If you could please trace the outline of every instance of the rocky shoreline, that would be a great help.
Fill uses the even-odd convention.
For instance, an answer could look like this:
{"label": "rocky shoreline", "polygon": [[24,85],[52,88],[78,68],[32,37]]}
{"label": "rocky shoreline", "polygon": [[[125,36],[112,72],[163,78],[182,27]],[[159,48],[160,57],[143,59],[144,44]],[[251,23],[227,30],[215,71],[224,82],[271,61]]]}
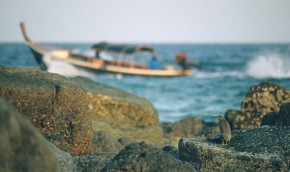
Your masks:
{"label": "rocky shoreline", "polygon": [[60,75],[29,68],[17,68],[0,66],[0,141],[0,171],[121,171],[273,171],[290,171],[290,102],[290,90],[269,82],[263,82],[257,85],[251,86],[246,96],[242,101],[240,110],[228,110],[225,115],[226,119],[230,122],[233,131],[233,135],[230,145],[221,146],[221,135],[217,123],[209,123],[195,117],[186,118],[174,123],[160,123],[156,109],[148,100],[115,88],[95,82],[82,77],[77,77],[69,79]]}

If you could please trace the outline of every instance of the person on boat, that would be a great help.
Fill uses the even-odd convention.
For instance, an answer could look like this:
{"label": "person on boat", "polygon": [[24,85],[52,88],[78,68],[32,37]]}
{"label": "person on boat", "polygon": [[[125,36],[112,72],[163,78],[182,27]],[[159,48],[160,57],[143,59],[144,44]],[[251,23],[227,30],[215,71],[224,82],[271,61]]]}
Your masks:
{"label": "person on boat", "polygon": [[98,49],[96,49],[95,58],[100,59],[100,50]]}
{"label": "person on boat", "polygon": [[176,60],[177,64],[181,66],[183,70],[189,69],[190,67],[190,66],[187,62],[187,55],[184,53],[180,53],[176,54]]}
{"label": "person on boat", "polygon": [[153,56],[151,61],[149,65],[149,68],[152,69],[156,69],[157,70],[162,68],[162,65],[160,61],[159,62],[155,56]]}

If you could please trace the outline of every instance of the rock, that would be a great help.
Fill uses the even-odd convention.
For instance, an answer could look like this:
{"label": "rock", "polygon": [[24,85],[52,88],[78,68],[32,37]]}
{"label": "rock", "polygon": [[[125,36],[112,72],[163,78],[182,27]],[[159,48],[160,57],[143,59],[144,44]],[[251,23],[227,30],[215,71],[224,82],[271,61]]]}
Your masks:
{"label": "rock", "polygon": [[75,162],[77,166],[77,172],[97,172],[101,171],[101,170],[105,165],[109,163],[113,156],[112,154],[104,153],[93,153],[95,154],[90,154],[88,155],[75,157]]}
{"label": "rock", "polygon": [[284,104],[280,107],[279,116],[277,120],[277,124],[283,126],[290,126],[290,104],[289,102]]}
{"label": "rock", "polygon": [[63,151],[58,148],[54,145],[50,143],[49,144],[51,149],[54,153],[57,159],[59,168],[63,172],[77,172],[77,165],[76,165],[74,157],[70,155],[70,154]]}
{"label": "rock", "polygon": [[122,137],[126,137],[133,140],[145,140],[150,143],[162,146],[164,145],[163,134],[161,129],[158,125],[158,118],[156,110],[149,101],[141,97],[135,96],[124,91],[100,84],[94,82],[82,77],[77,77],[70,80],[60,75],[29,68],[16,68],[0,66],[0,78],[1,82],[0,95],[6,97],[9,102],[24,116],[52,143],[62,150],[73,155],[84,155],[92,152],[91,145],[95,131],[104,130],[108,131],[114,139],[118,139]]}
{"label": "rock", "polygon": [[0,162],[0,171],[30,171],[32,172],[45,171],[49,172],[54,171],[59,171],[57,161],[55,156],[50,149],[48,143],[38,131],[25,119],[1,98],[0,99]]}
{"label": "rock", "polygon": [[90,154],[82,156],[72,156],[69,154],[59,149],[55,146],[52,144],[50,144],[51,148],[56,155],[58,162],[60,168],[62,172],[96,172],[101,170],[105,165],[107,163],[111,160],[114,155],[115,154],[105,153],[100,153]]}
{"label": "rock", "polygon": [[262,120],[261,125],[268,125],[285,126],[290,126],[290,104],[289,102],[281,105],[279,112],[272,112],[263,117]]}
{"label": "rock", "polygon": [[207,172],[216,171],[276,171],[287,171],[288,167],[284,160],[280,157],[276,155],[268,154],[255,154],[244,152],[237,152],[233,150],[227,149],[213,145],[213,144],[191,139],[181,139],[179,148],[181,159],[186,161],[190,163],[194,166],[197,171],[209,171]]}
{"label": "rock", "polygon": [[119,123],[130,123],[133,125],[158,126],[159,122],[157,112],[153,106],[147,99],[140,97],[134,95],[124,91],[97,83],[94,82],[86,78],[82,77],[76,77],[71,80],[87,91],[87,96],[89,104],[88,105],[94,119],[101,120],[109,120],[112,124],[112,122]]}
{"label": "rock", "polygon": [[179,152],[178,148],[177,148],[173,146],[169,146],[171,145],[167,146],[166,146],[161,149],[167,153],[171,154],[172,155],[177,159],[180,159]]}
{"label": "rock", "polygon": [[[117,140],[123,141],[120,148],[122,149],[126,146],[131,143],[145,141],[151,144],[153,144],[160,147],[163,147],[165,143],[166,139],[164,138],[162,129],[158,126],[133,126],[129,124],[123,123],[116,124],[115,122],[111,123],[106,122],[102,121],[92,120],[92,124],[94,131],[103,130],[110,133],[113,138]],[[126,140],[123,139],[126,138]]]}
{"label": "rock", "polygon": [[237,110],[229,109],[231,110],[227,110],[225,114],[225,119],[229,122],[231,129],[234,129],[234,123],[236,119],[236,115],[237,116],[241,114],[241,111]]}
{"label": "rock", "polygon": [[263,117],[261,122],[261,126],[266,125],[279,125],[278,118],[279,120],[279,112],[271,112],[269,113]]}
{"label": "rock", "polygon": [[240,111],[236,111],[234,117],[229,117],[229,115],[225,115],[227,119],[231,118],[230,122],[233,128],[236,129],[252,128],[261,124],[261,119],[267,114],[271,112],[278,112],[280,107],[282,104],[290,101],[290,90],[275,84],[268,82],[262,82],[258,85],[251,86],[245,98],[242,100],[241,109]]}
{"label": "rock", "polygon": [[217,122],[204,122],[202,130],[196,135],[195,134],[195,138],[196,136],[200,136],[198,137],[202,140],[205,140],[206,138],[211,137],[219,133],[220,133],[220,129]]}
{"label": "rock", "polygon": [[86,110],[86,92],[73,82],[60,75],[29,68],[13,68],[0,66],[0,77],[1,83],[0,92],[0,96],[4,96],[21,114],[31,121],[32,124],[53,144],[65,151],[75,155],[84,154],[89,151],[92,135],[90,131],[91,120],[89,115]]}
{"label": "rock", "polygon": [[194,117],[189,117],[187,118],[186,118],[174,123],[171,129],[171,132],[176,136],[187,136],[189,137],[193,135],[197,134],[202,130],[203,126],[203,121],[201,119]]}
{"label": "rock", "polygon": [[117,140],[113,139],[110,133],[106,131],[100,130],[102,131],[97,131],[94,135],[94,137],[92,143],[91,149],[95,149],[91,152],[100,152],[104,153],[104,152],[117,154],[120,150],[120,144]]}
{"label": "rock", "polygon": [[101,171],[140,171],[144,172],[148,171],[162,171],[166,172],[175,171],[193,171],[193,167],[189,164],[176,159],[171,155],[158,148],[144,142],[139,143],[134,143],[126,147],[107,164]]}
{"label": "rock", "polygon": [[240,151],[245,151],[255,153],[271,153],[290,157],[290,127],[286,126],[285,127],[271,126],[260,126],[262,127],[257,127],[246,130],[234,130],[233,133],[233,138],[231,139],[230,146],[235,148],[235,150]]}
{"label": "rock", "polygon": [[264,126],[262,127],[258,127],[247,130],[233,130],[233,138],[228,146],[222,146],[219,144],[213,144],[209,142],[185,138],[181,139],[179,143],[179,151],[181,160],[187,161],[193,165],[197,171],[234,171],[238,170],[243,171],[289,171],[290,166],[290,127],[276,127]]}

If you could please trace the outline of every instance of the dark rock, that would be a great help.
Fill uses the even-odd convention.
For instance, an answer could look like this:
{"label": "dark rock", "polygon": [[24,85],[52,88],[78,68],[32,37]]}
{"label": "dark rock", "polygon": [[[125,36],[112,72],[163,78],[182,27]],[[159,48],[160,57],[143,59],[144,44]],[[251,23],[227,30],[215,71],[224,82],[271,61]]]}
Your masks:
{"label": "dark rock", "polygon": [[152,145],[147,144],[144,142],[139,143],[135,143],[130,145],[126,147],[103,168],[102,171],[140,171],[144,172],[148,171],[162,171],[167,172],[174,171],[193,171],[193,167],[189,164],[178,160],[171,155],[158,148],[157,148]]}
{"label": "dark rock", "polygon": [[97,172],[101,171],[101,170],[105,165],[109,163],[113,156],[113,154],[103,153],[93,153],[95,154],[90,154],[88,155],[75,157],[75,162],[77,166],[76,172]]}
{"label": "dark rock", "polygon": [[177,159],[180,159],[179,152],[178,148],[177,148],[173,146],[166,146],[161,149],[167,153],[171,154],[172,155]]}
{"label": "dark rock", "polygon": [[[179,143],[179,150],[181,159],[191,163],[197,170],[204,171],[229,171],[233,170],[250,171],[289,171],[290,149],[290,127],[262,126],[264,127],[258,127],[246,130],[233,130],[233,137],[229,145],[225,146],[220,146],[220,144],[213,144],[208,142],[204,142],[191,139],[181,139]],[[220,134],[218,137],[222,137]]]}
{"label": "dark rock", "polygon": [[272,112],[263,117],[262,120],[261,125],[268,125],[285,126],[290,126],[290,103],[285,103],[280,107],[280,111],[278,112]]}
{"label": "dark rock", "polygon": [[1,98],[0,99],[0,171],[29,171],[33,172],[44,171],[44,172],[59,171],[56,157],[50,149],[48,143],[38,131],[25,119]]}
{"label": "dark rock", "polygon": [[283,158],[275,154],[254,154],[246,152],[238,152],[234,150],[228,149],[223,148],[207,142],[185,138],[180,140],[179,147],[180,155],[182,160],[186,161],[192,164],[197,171],[209,171],[207,172],[216,171],[254,171],[252,172],[259,171],[287,171],[288,169],[287,164]]}
{"label": "dark rock", "polygon": [[233,138],[231,139],[230,146],[235,148],[235,150],[240,151],[245,151],[255,153],[271,153],[290,157],[290,127],[286,126],[285,127],[271,126],[262,126],[246,130],[239,130],[233,131]]}
{"label": "dark rock", "polygon": [[263,117],[261,122],[261,126],[264,125],[277,125],[279,114],[278,112],[271,112],[269,113]]}
{"label": "dark rock", "polygon": [[227,117],[234,120],[233,121],[229,120],[235,130],[236,129],[252,128],[261,124],[261,119],[267,114],[271,112],[278,112],[280,107],[283,103],[290,102],[290,90],[275,84],[268,82],[262,82],[258,85],[251,86],[245,98],[242,100],[241,109],[240,111],[236,111],[235,117]]}

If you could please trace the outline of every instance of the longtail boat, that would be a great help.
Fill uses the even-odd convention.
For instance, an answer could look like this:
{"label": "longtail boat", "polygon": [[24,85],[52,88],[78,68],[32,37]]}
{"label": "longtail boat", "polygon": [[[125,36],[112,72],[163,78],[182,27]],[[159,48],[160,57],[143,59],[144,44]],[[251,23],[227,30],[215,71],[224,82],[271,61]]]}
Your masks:
{"label": "longtail boat", "polygon": [[188,67],[185,62],[186,56],[181,54],[177,55],[176,59],[179,65],[171,65],[159,67],[153,67],[149,64],[145,62],[143,55],[140,59],[140,54],[147,53],[151,54],[152,59],[156,60],[156,51],[152,48],[148,46],[138,45],[133,45],[111,44],[104,42],[92,45],[91,49],[95,50],[95,55],[88,55],[74,52],[71,50],[55,47],[49,46],[34,42],[29,38],[27,34],[26,29],[24,22],[21,22],[20,25],[23,36],[27,45],[30,49],[35,59],[40,66],[41,70],[47,70],[49,66],[51,61],[57,60],[58,61],[62,61],[73,65],[77,67],[82,68],[98,73],[111,73],[129,75],[154,76],[158,76],[171,77],[179,76],[192,75],[193,71],[192,66]]}

